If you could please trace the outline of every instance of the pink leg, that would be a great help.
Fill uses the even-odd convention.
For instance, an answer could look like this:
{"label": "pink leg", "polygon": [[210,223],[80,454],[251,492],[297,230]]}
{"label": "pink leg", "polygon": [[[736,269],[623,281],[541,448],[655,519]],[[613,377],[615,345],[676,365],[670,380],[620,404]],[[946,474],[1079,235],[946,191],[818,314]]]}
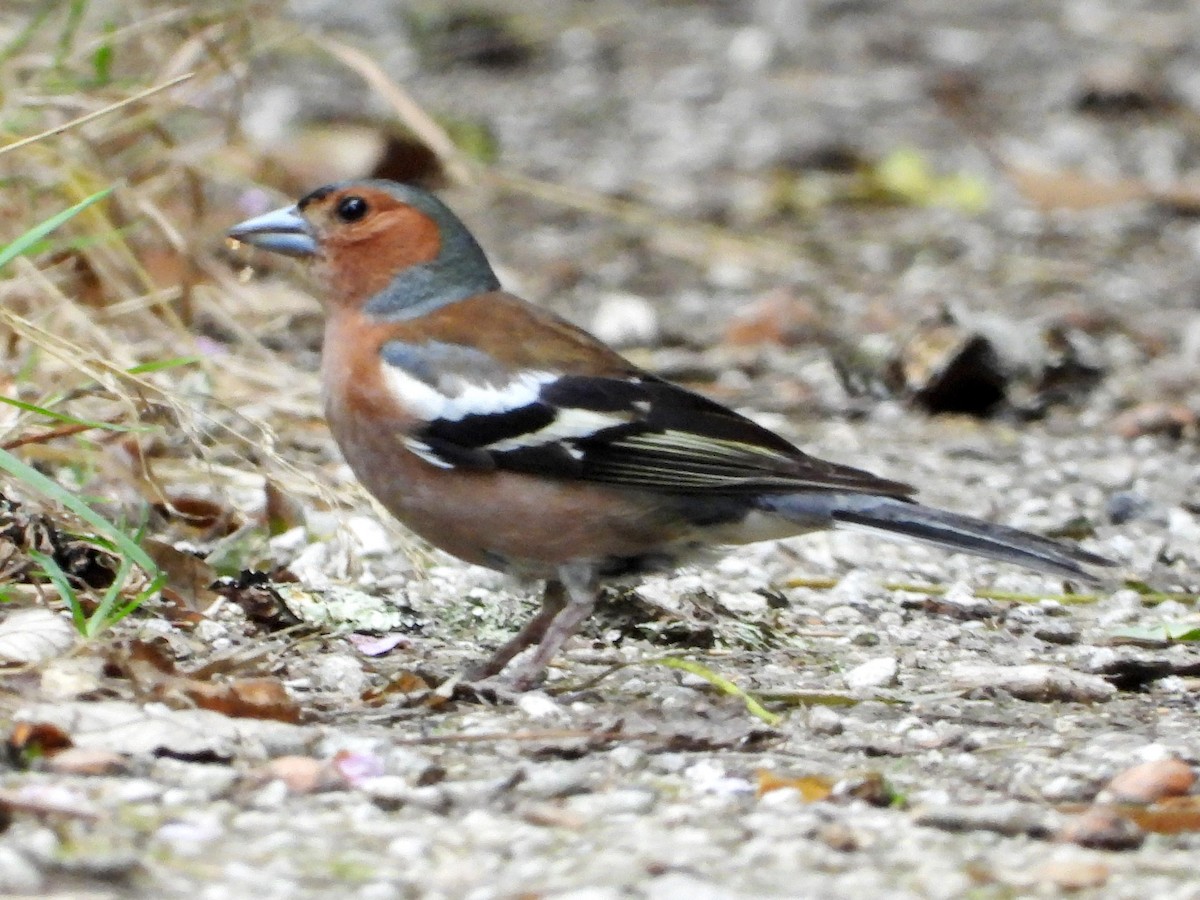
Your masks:
{"label": "pink leg", "polygon": [[518,675],[514,686],[519,690],[527,689],[537,681],[551,660],[593,611],[598,597],[597,577],[592,566],[579,565],[563,566],[559,571],[559,591],[565,588],[567,602],[544,629],[534,656]]}
{"label": "pink leg", "polygon": [[528,647],[542,642],[548,630],[566,606],[565,591],[563,584],[555,579],[546,582],[540,610],[515,636],[503,645],[485,662],[469,671],[468,680],[477,681],[497,674],[503,670],[512,659]]}

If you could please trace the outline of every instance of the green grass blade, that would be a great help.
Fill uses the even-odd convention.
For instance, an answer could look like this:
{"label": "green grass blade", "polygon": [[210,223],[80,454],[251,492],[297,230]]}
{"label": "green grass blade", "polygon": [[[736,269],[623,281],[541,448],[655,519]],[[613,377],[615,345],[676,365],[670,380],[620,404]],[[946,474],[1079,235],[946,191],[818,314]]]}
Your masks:
{"label": "green grass blade", "polygon": [[202,357],[196,356],[185,356],[162,360],[151,361],[136,365],[125,370],[126,374],[133,375],[152,373],[189,365],[193,365],[202,361]]}
{"label": "green grass blade", "polygon": [[89,206],[106,197],[112,192],[113,188],[108,187],[90,196],[33,227],[6,246],[0,248],[0,268],[4,267],[14,259],[26,252],[49,234]]}
{"label": "green grass blade", "polygon": [[116,624],[136,610],[152,596],[161,587],[165,580],[165,576],[162,576],[122,606],[116,608],[109,614],[107,625],[111,627]]}
{"label": "green grass blade", "polygon": [[650,663],[686,672],[704,680],[721,692],[741,699],[749,713],[769,725],[773,726],[781,722],[781,717],[764,708],[755,698],[732,682],[708,668],[692,660],[673,656],[665,656],[646,661]]}
{"label": "green grass blade", "polygon": [[83,426],[117,432],[146,431],[153,430],[148,426],[128,426],[105,422],[82,419],[52,410],[48,408],[0,395],[0,402],[7,405],[66,424]]}
{"label": "green grass blade", "polygon": [[92,509],[89,505],[56,482],[21,461],[10,452],[0,449],[0,471],[5,471],[30,489],[35,490],[67,509],[96,529],[99,534],[110,540],[122,556],[127,556],[135,563],[153,580],[159,578],[160,570],[142,547],[126,533]]}
{"label": "green grass blade", "polygon": [[122,589],[128,580],[133,563],[129,557],[125,556],[120,558],[120,564],[114,579],[105,592],[104,596],[88,621],[84,636],[90,639],[95,637],[115,621],[112,617]]}
{"label": "green grass blade", "polygon": [[39,564],[70,610],[77,631],[82,635],[87,635],[89,625],[76,591],[70,583],[69,578],[53,557],[36,550],[30,550],[29,554],[32,559]]}

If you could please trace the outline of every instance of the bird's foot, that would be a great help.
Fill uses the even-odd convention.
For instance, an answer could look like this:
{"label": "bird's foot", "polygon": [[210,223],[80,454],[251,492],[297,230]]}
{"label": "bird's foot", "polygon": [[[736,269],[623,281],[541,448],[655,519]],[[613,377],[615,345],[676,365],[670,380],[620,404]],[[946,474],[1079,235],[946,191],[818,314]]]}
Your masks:
{"label": "bird's foot", "polygon": [[451,694],[452,699],[495,705],[515,705],[523,694],[539,686],[544,677],[544,672],[533,672],[524,667],[517,667],[512,673],[502,672],[476,677],[475,673],[484,667],[479,667],[460,677]]}

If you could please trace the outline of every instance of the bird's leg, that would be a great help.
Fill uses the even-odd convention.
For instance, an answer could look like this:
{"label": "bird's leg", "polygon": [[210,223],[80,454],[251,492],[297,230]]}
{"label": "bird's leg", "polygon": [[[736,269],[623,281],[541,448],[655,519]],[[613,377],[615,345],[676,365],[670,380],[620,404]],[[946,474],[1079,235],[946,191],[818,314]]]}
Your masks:
{"label": "bird's leg", "polygon": [[515,636],[503,645],[485,662],[471,670],[468,675],[468,680],[477,681],[500,673],[512,659],[528,647],[541,642],[551,625],[567,605],[566,594],[563,583],[557,580],[548,580],[545,586],[540,610]]}
{"label": "bird's leg", "polygon": [[516,678],[516,687],[522,690],[532,685],[569,638],[573,636],[580,626],[594,610],[598,597],[598,585],[597,574],[593,566],[581,563],[561,566],[558,571],[560,589],[565,589],[567,597],[565,605],[544,630],[533,657]]}

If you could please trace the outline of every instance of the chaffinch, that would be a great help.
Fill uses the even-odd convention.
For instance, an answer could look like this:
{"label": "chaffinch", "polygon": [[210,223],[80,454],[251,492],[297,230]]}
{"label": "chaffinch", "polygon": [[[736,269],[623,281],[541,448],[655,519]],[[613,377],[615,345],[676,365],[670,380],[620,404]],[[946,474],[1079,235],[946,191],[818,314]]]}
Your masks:
{"label": "chaffinch", "polygon": [[727,407],[645,372],[581,329],[502,290],[486,256],[462,222],[434,196],[415,187],[377,180],[339,183],[317,189],[289,207],[247,220],[228,231],[231,237],[264,250],[314,260],[327,313],[322,369],[327,419],[345,458],[359,479],[400,521],[436,546],[468,562],[547,583],[541,610],[519,633],[470,674],[475,679],[495,675],[525,648],[537,647],[517,681],[528,687],[593,610],[602,581],[676,567],[711,547],[770,540],[840,525],[863,526],[1063,576],[1095,580],[1085,567],[1112,563],[1074,546],[915,503],[913,487],[817,458]]}

